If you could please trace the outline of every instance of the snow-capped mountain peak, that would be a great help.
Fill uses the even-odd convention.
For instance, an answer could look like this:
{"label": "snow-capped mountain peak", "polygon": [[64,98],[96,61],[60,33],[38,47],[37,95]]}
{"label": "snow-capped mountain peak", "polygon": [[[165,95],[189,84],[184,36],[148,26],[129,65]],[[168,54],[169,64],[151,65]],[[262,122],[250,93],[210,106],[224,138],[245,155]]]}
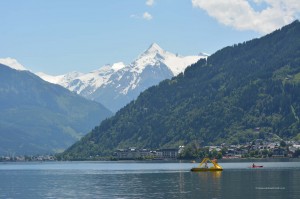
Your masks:
{"label": "snow-capped mountain peak", "polygon": [[5,58],[1,58],[0,60],[0,63],[10,67],[11,68],[18,70],[27,70],[24,66],[20,64],[17,60],[9,57]]}
{"label": "snow-capped mountain peak", "polygon": [[164,50],[158,44],[154,43],[150,45],[150,47],[137,57],[137,59],[130,64],[126,65],[122,62],[118,62],[111,65],[108,64],[86,74],[74,73],[53,77],[48,77],[44,74],[37,74],[46,81],[55,82],[60,85],[85,97],[99,102],[114,112],[115,112],[132,100],[136,98],[140,93],[151,86],[158,84],[160,81],[171,78],[184,71],[186,67],[196,62],[201,58],[205,58],[208,57],[204,55],[186,56],[180,56]]}
{"label": "snow-capped mountain peak", "polygon": [[131,62],[131,68],[134,68],[134,71],[138,73],[140,73],[148,66],[159,66],[168,56],[172,56],[172,54],[162,49],[158,44],[154,43],[152,44],[151,44],[149,48],[142,53],[132,64]]}
{"label": "snow-capped mountain peak", "polygon": [[155,53],[154,54],[158,53],[161,54],[165,52],[157,43],[152,43],[148,49],[143,53],[146,54],[151,54]]}
{"label": "snow-capped mountain peak", "polygon": [[186,67],[198,61],[199,59],[208,57],[206,56],[208,55],[201,54],[193,56],[182,56],[175,54],[169,52],[162,49],[158,44],[154,43],[150,46],[150,47],[135,60],[136,61],[131,64],[137,66],[136,71],[140,72],[144,70],[144,68],[148,66],[148,65],[155,66],[160,66],[161,64],[165,64],[172,72],[174,76],[175,76],[184,71]]}
{"label": "snow-capped mountain peak", "polygon": [[122,62],[116,62],[118,63],[114,63],[111,67],[114,71],[117,71],[122,69],[127,66]]}
{"label": "snow-capped mountain peak", "polygon": [[46,74],[42,72],[40,72],[34,73],[38,76],[44,80],[51,83],[55,84],[59,84],[65,87],[67,86],[69,82],[77,78],[78,77],[82,76],[85,73],[76,72],[78,71],[72,71],[74,72],[66,73],[68,74],[54,76]]}

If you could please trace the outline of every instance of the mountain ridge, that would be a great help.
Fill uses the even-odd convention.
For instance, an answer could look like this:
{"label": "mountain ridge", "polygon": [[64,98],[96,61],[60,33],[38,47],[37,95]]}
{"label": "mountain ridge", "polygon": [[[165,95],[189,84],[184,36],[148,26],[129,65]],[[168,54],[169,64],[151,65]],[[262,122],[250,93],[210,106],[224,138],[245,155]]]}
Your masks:
{"label": "mountain ridge", "polygon": [[100,123],[100,121],[112,115],[113,114],[102,105],[98,103],[90,101],[58,85],[48,83],[32,73],[28,71],[13,69],[6,65],[0,64],[0,72],[1,76],[0,81],[0,133],[1,137],[0,144],[0,154],[5,155],[10,153],[17,154],[28,155],[52,153],[63,150],[84,135],[89,132],[92,127]]}
{"label": "mountain ridge", "polygon": [[7,66],[13,69],[18,70],[27,70],[24,66],[17,61],[17,60],[10,57],[6,57],[8,58],[0,58],[0,64],[6,65]]}
{"label": "mountain ridge", "polygon": [[50,76],[45,74],[39,73],[37,75],[49,82],[61,85],[68,89],[89,99],[94,100],[99,102],[114,112],[115,112],[132,100],[136,99],[140,92],[151,86],[158,84],[161,81],[175,76],[184,71],[187,66],[195,62],[201,58],[206,58],[207,56],[203,54],[194,56],[182,56],[176,55],[164,50],[158,45],[158,44],[153,43],[141,54],[132,63],[127,65],[122,62],[118,62],[111,65],[106,65],[88,73],[82,73],[74,72],[58,76]]}
{"label": "mountain ridge", "polygon": [[[68,159],[86,159],[97,156],[110,156],[115,149],[132,147],[153,149],[175,147],[194,143],[201,146],[224,143],[231,144],[245,143],[265,136],[269,133],[273,133],[283,138],[300,140],[299,127],[300,101],[300,25],[299,20],[295,22],[258,39],[254,39],[246,42],[226,47],[188,67],[184,72],[169,80],[164,80],[157,86],[151,87],[140,94],[138,98],[120,110],[112,117],[105,120],[90,133],[63,153],[62,157]],[[258,133],[256,129],[260,129]]]}

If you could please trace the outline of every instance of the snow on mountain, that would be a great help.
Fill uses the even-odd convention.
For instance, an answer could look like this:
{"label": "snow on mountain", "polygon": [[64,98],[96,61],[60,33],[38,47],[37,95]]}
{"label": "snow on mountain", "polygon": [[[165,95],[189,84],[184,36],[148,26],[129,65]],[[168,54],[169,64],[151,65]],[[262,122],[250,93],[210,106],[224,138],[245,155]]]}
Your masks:
{"label": "snow on mountain", "polygon": [[39,72],[35,73],[35,74],[44,80],[51,83],[55,84],[59,84],[60,81],[63,77],[63,75],[58,76],[54,76],[46,74],[42,72]]}
{"label": "snow on mountain", "polygon": [[85,97],[99,102],[114,112],[115,112],[135,98],[143,91],[148,88],[159,83],[160,81],[171,78],[184,71],[186,67],[196,62],[201,58],[206,58],[208,55],[203,54],[192,56],[181,56],[165,51],[158,44],[154,43],[134,61],[130,65],[125,65],[122,61],[111,65],[106,65],[98,69],[85,74],[74,72],[58,76],[50,76],[45,74],[37,73],[41,78],[52,83],[59,84]]}
{"label": "snow on mountain", "polygon": [[127,66],[122,62],[119,62],[114,64],[110,67],[114,70],[117,71]]}
{"label": "snow on mountain", "polygon": [[175,76],[184,71],[186,67],[196,62],[201,58],[205,58],[208,57],[204,55],[196,56],[181,56],[173,54],[164,50],[157,45],[159,44],[153,43],[149,48],[149,49],[142,54],[136,61],[136,65],[144,66],[150,64],[152,64],[158,61],[162,62],[163,63],[168,66],[168,67],[172,72],[174,76]]}
{"label": "snow on mountain", "polygon": [[27,70],[24,66],[20,64],[17,60],[9,57],[5,58],[0,58],[0,63],[4,65],[9,66],[11,68],[18,70]]}

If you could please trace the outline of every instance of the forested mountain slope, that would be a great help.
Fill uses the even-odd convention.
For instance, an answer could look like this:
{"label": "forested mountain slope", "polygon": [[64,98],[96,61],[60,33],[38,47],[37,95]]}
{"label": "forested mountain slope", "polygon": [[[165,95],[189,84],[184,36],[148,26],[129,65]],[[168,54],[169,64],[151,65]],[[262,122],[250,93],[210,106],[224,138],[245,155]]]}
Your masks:
{"label": "forested mountain slope", "polygon": [[157,86],[152,87],[141,93],[137,100],[133,101],[121,110],[117,112],[115,116],[102,122],[100,126],[95,127],[89,134],[71,147],[62,155],[68,159],[79,159],[97,155],[103,156],[108,155],[116,148],[137,147],[149,148],[176,147],[180,145],[185,145],[194,141],[205,145],[213,143],[242,143],[253,139],[257,133],[252,129],[260,129],[260,136],[267,132],[274,133],[285,138],[299,138],[300,96],[300,22],[296,21],[291,24],[263,37],[225,48],[187,68],[184,73],[173,78],[162,82]]}
{"label": "forested mountain slope", "polygon": [[88,132],[93,127],[99,124],[104,119],[112,115],[112,113],[100,104],[86,99],[60,86],[48,83],[32,73],[28,71],[19,71],[12,69],[7,66],[0,64],[0,155],[30,155],[52,153],[66,149],[68,147]]}

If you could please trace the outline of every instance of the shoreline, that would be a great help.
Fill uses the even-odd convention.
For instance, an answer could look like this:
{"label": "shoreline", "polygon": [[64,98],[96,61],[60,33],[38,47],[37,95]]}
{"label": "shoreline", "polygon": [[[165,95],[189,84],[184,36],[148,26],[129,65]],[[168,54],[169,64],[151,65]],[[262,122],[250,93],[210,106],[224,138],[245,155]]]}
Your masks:
{"label": "shoreline", "polygon": [[[36,160],[28,161],[0,161],[0,164],[7,163],[41,163],[62,162],[60,163],[67,162],[96,162],[94,163],[101,162],[122,162],[126,163],[126,162],[130,163],[134,162],[139,163],[199,163],[203,160],[190,160],[170,159],[162,159],[160,160],[54,160],[34,161]],[[231,159],[218,159],[218,163],[229,163],[254,162],[300,162],[300,158],[233,158]]]}

